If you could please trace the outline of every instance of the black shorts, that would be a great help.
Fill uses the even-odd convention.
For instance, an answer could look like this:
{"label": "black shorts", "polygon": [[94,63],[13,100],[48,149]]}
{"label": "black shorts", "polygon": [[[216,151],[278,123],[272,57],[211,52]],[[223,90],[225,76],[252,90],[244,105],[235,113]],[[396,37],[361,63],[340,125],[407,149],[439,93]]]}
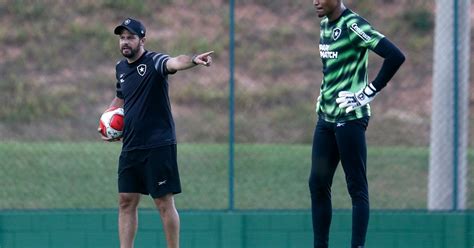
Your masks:
{"label": "black shorts", "polygon": [[150,195],[154,198],[158,198],[170,193],[177,194],[181,192],[181,188],[177,162],[177,146],[175,144],[149,149],[140,149],[128,151],[122,151],[119,159],[118,176],[118,189],[119,193],[138,193]]}

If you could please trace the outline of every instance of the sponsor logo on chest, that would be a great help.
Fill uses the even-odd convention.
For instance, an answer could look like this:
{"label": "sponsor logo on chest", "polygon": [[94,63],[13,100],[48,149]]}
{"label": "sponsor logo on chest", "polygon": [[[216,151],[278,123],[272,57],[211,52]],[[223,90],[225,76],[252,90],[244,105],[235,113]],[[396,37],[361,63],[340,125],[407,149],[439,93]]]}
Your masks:
{"label": "sponsor logo on chest", "polygon": [[326,44],[319,44],[320,56],[321,58],[326,59],[337,59],[338,55],[338,52],[336,51],[331,51],[330,49],[330,45]]}
{"label": "sponsor logo on chest", "polygon": [[[339,52],[334,50],[331,50],[331,44],[327,44],[321,43],[323,44],[319,44],[320,56],[321,58],[326,59],[336,59],[338,58]],[[334,41],[337,41],[341,36],[342,32],[341,28],[337,27],[336,27],[331,31],[331,35],[330,39],[322,39],[323,42],[326,41],[330,43]]]}

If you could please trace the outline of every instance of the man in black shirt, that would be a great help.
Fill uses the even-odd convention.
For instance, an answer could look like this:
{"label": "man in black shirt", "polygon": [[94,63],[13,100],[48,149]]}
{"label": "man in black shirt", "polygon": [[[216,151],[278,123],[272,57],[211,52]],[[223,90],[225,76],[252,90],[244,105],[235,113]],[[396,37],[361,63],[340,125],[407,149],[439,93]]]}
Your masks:
{"label": "man in black shirt", "polygon": [[[132,247],[137,228],[137,208],[141,194],[151,195],[159,211],[166,237],[168,247],[179,247],[179,231],[180,225],[179,216],[175,207],[173,195],[181,192],[181,188],[177,162],[175,126],[172,115],[168,91],[168,74],[173,74],[178,71],[188,69],[197,65],[210,66],[212,62],[212,51],[192,56],[182,55],[175,57],[171,57],[165,54],[144,50],[146,30],[142,23],[136,20],[129,18],[115,28],[114,33],[119,36],[120,51],[125,58],[116,64],[116,95],[109,107],[124,107],[123,147],[119,160],[118,177],[119,203],[119,237],[122,248]],[[102,138],[107,141],[117,141],[113,139]]]}

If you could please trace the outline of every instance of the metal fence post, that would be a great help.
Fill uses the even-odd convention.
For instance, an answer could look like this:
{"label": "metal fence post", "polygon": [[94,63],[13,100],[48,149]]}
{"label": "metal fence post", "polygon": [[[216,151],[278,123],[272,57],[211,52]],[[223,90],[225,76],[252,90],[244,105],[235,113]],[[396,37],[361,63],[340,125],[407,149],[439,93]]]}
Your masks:
{"label": "metal fence post", "polygon": [[230,18],[229,23],[230,27],[229,28],[229,68],[230,72],[229,85],[229,210],[234,210],[234,0],[230,0],[229,5],[229,9],[230,13],[229,18]]}

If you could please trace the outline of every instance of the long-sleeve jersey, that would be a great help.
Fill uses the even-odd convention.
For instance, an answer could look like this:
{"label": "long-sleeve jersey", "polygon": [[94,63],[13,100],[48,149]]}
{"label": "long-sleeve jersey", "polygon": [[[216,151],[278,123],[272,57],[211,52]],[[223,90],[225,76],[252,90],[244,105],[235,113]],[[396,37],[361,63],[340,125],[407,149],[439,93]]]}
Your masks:
{"label": "long-sleeve jersey", "polygon": [[357,14],[347,8],[336,21],[330,21],[326,18],[322,19],[321,23],[319,49],[323,67],[323,77],[320,92],[320,97],[317,103],[316,110],[320,117],[329,122],[337,122],[358,119],[366,116],[370,116],[370,106],[366,105],[349,113],[339,108],[336,102],[338,92],[343,91],[347,91],[356,92],[365,87],[368,83],[367,67],[368,63],[368,50],[374,50],[379,42],[385,37],[373,28],[368,22]]}

